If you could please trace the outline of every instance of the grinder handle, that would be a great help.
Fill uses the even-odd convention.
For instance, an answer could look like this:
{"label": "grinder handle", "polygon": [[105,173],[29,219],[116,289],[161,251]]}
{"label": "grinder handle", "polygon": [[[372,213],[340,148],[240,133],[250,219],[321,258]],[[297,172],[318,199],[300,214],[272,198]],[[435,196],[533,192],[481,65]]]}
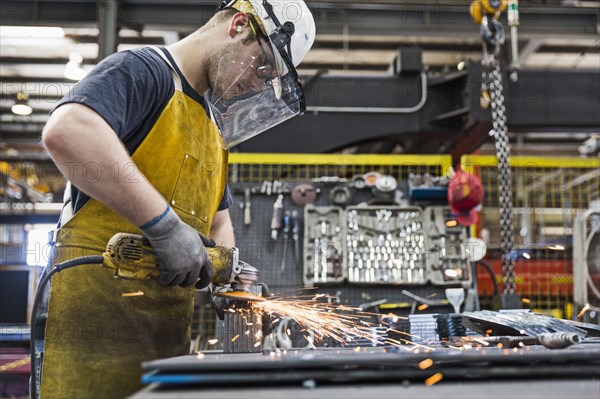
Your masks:
{"label": "grinder handle", "polygon": [[[214,240],[207,237],[200,233],[198,233],[205,247],[209,248],[213,248],[217,246]],[[143,236],[143,245],[152,247],[151,246],[151,244],[149,240],[146,236]]]}

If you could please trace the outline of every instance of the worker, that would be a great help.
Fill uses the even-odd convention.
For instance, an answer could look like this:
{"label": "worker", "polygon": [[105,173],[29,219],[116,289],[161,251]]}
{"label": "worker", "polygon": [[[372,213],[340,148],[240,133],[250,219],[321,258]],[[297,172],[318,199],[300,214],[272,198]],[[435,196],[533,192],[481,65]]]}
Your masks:
{"label": "worker", "polygon": [[226,2],[204,26],[178,42],[163,48],[149,47],[119,52],[104,59],[55,106],[42,134],[43,144],[68,182],[61,219],[52,236],[53,249],[49,267],[80,256],[101,254],[110,238],[118,231],[145,235],[151,243],[161,271],[159,280],[116,280],[113,271],[96,265],[79,266],[53,275],[47,300],[47,317],[34,321],[45,333],[43,342],[35,342],[37,357],[43,359],[41,370],[35,370],[41,398],[123,398],[141,388],[141,361],[184,355],[190,353],[190,326],[196,289],[208,286],[214,272],[198,232],[213,239],[220,245],[235,246],[233,231],[228,209],[232,201],[226,183],[228,150],[235,145],[304,111],[304,94],[295,69],[311,47],[315,37],[315,23],[304,1],[239,0]]}

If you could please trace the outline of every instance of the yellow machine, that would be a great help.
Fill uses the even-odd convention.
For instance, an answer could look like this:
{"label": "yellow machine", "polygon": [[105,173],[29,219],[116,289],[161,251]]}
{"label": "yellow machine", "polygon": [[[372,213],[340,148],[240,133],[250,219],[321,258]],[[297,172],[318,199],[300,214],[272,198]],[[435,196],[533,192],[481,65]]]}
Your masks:
{"label": "yellow machine", "polygon": [[[158,264],[148,240],[140,235],[124,233],[117,233],[109,240],[106,250],[102,255],[103,260],[102,266],[114,270],[116,278],[141,280],[142,279],[153,278],[157,279],[160,275]],[[258,282],[259,271],[252,266],[239,260],[239,250],[235,248],[229,248],[214,246],[214,242],[203,237],[203,241],[207,244],[207,251],[214,269],[213,285],[231,285],[232,290],[219,292],[215,295],[233,300],[252,301],[264,301],[265,299],[250,293],[250,286]]]}

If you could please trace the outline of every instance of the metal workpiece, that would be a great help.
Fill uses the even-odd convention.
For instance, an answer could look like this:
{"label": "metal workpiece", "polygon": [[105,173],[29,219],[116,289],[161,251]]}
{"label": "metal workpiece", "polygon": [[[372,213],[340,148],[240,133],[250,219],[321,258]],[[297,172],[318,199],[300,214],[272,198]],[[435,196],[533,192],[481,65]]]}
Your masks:
{"label": "metal workpiece", "polygon": [[[256,353],[262,351],[263,330],[262,313],[254,309],[251,301],[230,301],[229,305],[224,309],[223,333],[220,339],[223,345],[223,349],[224,353]],[[257,296],[261,295],[261,286],[253,286],[250,292]]]}

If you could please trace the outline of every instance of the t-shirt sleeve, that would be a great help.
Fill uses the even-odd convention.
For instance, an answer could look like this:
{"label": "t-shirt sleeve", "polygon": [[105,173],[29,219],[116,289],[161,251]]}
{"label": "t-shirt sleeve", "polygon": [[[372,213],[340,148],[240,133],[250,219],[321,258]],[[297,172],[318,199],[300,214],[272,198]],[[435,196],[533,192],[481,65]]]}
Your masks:
{"label": "t-shirt sleeve", "polygon": [[219,211],[229,209],[233,202],[232,196],[228,185],[226,185],[218,210]]}
{"label": "t-shirt sleeve", "polygon": [[162,76],[161,70],[152,69],[136,55],[128,51],[124,51],[113,54],[102,61],[87,76],[74,86],[66,96],[62,98],[53,110],[67,103],[80,103],[92,109],[102,117],[117,134],[120,139],[125,143],[134,135],[135,135],[155,110],[151,105],[161,98],[168,98],[169,85],[160,80],[168,81],[168,75]]}

